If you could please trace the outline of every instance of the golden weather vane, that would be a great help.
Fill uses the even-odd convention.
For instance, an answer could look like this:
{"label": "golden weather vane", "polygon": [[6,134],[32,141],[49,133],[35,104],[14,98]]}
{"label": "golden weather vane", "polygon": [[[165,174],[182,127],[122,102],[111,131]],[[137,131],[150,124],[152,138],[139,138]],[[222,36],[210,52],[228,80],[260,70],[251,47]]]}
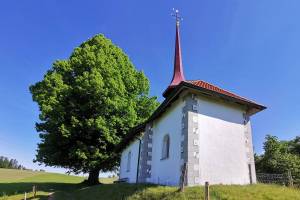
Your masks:
{"label": "golden weather vane", "polygon": [[179,25],[179,22],[183,20],[184,19],[180,16],[179,11],[178,9],[173,8],[172,16],[176,19],[176,24]]}

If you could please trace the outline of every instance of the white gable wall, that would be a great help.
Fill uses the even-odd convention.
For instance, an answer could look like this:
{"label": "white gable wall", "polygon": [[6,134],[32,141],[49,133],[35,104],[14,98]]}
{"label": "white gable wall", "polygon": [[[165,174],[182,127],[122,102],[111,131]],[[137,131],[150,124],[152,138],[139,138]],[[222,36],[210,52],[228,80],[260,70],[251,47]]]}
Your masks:
{"label": "white gable wall", "polygon": [[194,115],[197,118],[192,120],[198,121],[199,149],[199,180],[201,185],[208,181],[212,184],[249,184],[250,179],[249,174],[247,160],[245,141],[245,128],[243,114],[243,110],[238,107],[234,107],[230,105],[208,99],[204,97],[197,97],[198,105],[198,114]]}
{"label": "white gable wall", "polygon": [[[184,127],[188,127],[187,138],[188,136],[188,146],[198,144],[195,148],[190,148],[187,152],[189,156],[187,162],[190,167],[188,171],[195,170],[188,178],[194,179],[188,182],[189,185],[201,184],[202,186],[207,180],[212,184],[250,184],[248,162],[249,148],[246,143],[246,132],[250,133],[250,141],[251,139],[251,131],[250,122],[244,125],[245,120],[244,116],[245,110],[240,106],[227,103],[200,96],[196,97],[197,110],[188,112],[184,117],[188,117],[189,125],[185,124]],[[183,162],[181,155],[181,143],[183,139],[183,108],[187,105],[187,101],[183,101],[182,98],[178,98],[162,115],[154,121],[151,129],[152,144],[147,144],[153,150],[147,153],[153,158],[147,161],[147,165],[151,165],[150,176],[145,179],[146,182],[151,182],[156,184],[173,185],[179,185],[181,169]],[[120,178],[129,178],[129,182],[135,183],[136,177],[138,157],[139,141],[137,140],[132,143],[122,152],[120,172]],[[167,133],[170,137],[170,150],[168,159],[161,160],[162,152],[163,138]],[[131,166],[130,171],[127,171],[127,158],[129,150],[131,153]],[[198,151],[199,159],[194,159],[189,155],[194,155],[194,150]],[[194,123],[198,129],[197,133],[195,138],[194,127]],[[251,160],[253,173],[255,173],[254,165]],[[255,183],[255,175],[252,178]],[[196,138],[196,143],[193,142]],[[253,161],[253,154],[251,158]],[[252,147],[252,141],[250,146]]]}
{"label": "white gable wall", "polygon": [[[130,144],[122,153],[121,157],[120,170],[120,178],[128,178],[130,183],[135,183],[136,181],[137,168],[138,158],[139,144],[139,140],[136,140]],[[128,153],[130,152],[131,150],[131,156],[130,169],[128,172],[127,169]]]}
{"label": "white gable wall", "polygon": [[[178,185],[180,177],[181,156],[180,147],[182,135],[181,134],[182,127],[181,123],[182,119],[182,109],[185,103],[180,97],[176,102],[173,103],[163,115],[153,122],[153,128],[152,150],[151,173],[151,177],[149,180],[150,182],[158,184],[173,185]],[[163,137],[168,133],[170,137],[170,144],[169,159],[161,160],[162,153]]]}

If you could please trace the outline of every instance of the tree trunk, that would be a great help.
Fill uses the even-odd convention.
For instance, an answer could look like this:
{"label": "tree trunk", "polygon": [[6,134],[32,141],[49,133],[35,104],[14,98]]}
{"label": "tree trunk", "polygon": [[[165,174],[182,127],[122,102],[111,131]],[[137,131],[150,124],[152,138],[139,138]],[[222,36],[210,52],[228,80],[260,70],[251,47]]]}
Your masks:
{"label": "tree trunk", "polygon": [[100,170],[98,169],[94,169],[90,171],[89,174],[88,179],[87,181],[88,185],[94,185],[99,184],[99,174]]}

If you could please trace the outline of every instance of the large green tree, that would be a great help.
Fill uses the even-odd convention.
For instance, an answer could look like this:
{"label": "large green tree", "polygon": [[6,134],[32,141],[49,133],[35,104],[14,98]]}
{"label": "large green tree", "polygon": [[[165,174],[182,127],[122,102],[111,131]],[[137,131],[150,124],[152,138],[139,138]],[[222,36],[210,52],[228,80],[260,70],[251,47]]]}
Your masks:
{"label": "large green tree", "polygon": [[255,158],[256,168],[257,172],[268,173],[286,173],[290,170],[295,180],[297,182],[300,184],[300,155],[298,151],[299,149],[299,137],[289,141],[281,141],[275,136],[267,135],[265,139],[264,146],[264,154],[257,156],[256,154]]}
{"label": "large green tree", "polygon": [[80,172],[89,173],[88,184],[98,184],[99,171],[105,171],[114,170],[118,164],[119,158],[113,151],[116,146],[125,135],[130,128],[146,120],[158,105],[156,97],[149,97],[149,82],[143,72],[136,70],[132,63],[123,51],[102,35],[97,35],[83,43],[73,51],[69,59],[55,61],[52,67],[44,76],[43,80],[29,87],[34,101],[38,103],[40,112],[39,117],[40,121],[36,123],[36,129],[40,134],[41,141],[38,145],[37,153],[35,161],[51,166],[68,168],[72,172],[78,173]]}

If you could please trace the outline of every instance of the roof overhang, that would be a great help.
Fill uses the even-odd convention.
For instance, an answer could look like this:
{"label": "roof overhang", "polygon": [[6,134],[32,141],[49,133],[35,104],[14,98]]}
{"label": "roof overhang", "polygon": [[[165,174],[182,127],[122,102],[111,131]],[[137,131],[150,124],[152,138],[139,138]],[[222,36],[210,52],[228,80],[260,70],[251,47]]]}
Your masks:
{"label": "roof overhang", "polygon": [[241,106],[246,106],[248,110],[247,109],[247,114],[250,115],[252,115],[263,110],[267,108],[267,107],[248,100],[244,100],[239,98],[237,98],[211,90],[201,87],[196,86],[191,83],[186,82],[182,82],[181,84],[192,91],[197,93],[202,94],[206,96],[210,96],[210,97],[224,100],[225,102],[237,104]]}

